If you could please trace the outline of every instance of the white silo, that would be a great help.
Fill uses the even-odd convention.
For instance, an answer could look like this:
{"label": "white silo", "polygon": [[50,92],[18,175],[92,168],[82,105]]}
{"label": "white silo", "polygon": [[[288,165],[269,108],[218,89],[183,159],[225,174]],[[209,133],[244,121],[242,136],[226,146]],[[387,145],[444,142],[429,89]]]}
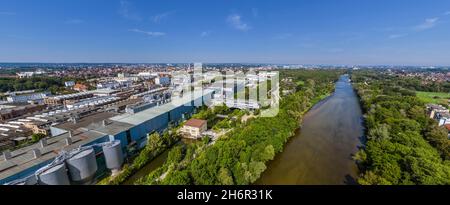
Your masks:
{"label": "white silo", "polygon": [[70,183],[67,172],[67,169],[64,163],[60,164],[52,167],[44,171],[38,175],[38,183],[41,185],[70,185]]}
{"label": "white silo", "polygon": [[98,168],[97,165],[96,161],[95,152],[93,148],[91,148],[80,152],[76,154],[66,161],[67,166],[69,170],[71,180],[76,184],[88,184],[92,182],[94,180],[95,174]]}
{"label": "white silo", "polygon": [[123,151],[122,150],[120,141],[117,140],[109,144],[103,146],[103,152],[105,157],[106,163],[107,168],[111,170],[113,174],[118,172],[121,168],[124,161]]}

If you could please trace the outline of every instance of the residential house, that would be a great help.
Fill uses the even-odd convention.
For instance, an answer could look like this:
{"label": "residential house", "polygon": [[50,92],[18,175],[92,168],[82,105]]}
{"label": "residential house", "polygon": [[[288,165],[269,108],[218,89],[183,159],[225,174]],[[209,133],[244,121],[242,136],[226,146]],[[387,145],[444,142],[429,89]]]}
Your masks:
{"label": "residential house", "polygon": [[187,121],[183,127],[182,127],[181,131],[185,136],[186,138],[197,139],[202,138],[202,133],[204,133],[207,129],[207,122],[206,120],[192,119],[188,121]]}

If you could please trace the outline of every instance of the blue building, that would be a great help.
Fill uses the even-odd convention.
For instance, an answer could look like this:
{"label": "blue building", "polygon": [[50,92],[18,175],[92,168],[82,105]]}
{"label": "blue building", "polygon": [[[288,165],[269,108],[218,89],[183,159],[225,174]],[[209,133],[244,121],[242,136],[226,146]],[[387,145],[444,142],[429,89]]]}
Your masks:
{"label": "blue building", "polygon": [[[0,160],[0,184],[2,184],[29,176],[52,161],[58,154],[62,150],[68,151],[81,146],[87,146],[99,143],[120,139],[123,151],[126,155],[126,148],[132,143],[136,143],[140,149],[146,145],[148,133],[161,132],[173,125],[177,125],[185,120],[190,118],[197,108],[201,106],[205,103],[211,101],[214,91],[210,90],[204,91],[196,91],[189,95],[185,95],[179,98],[175,98],[172,102],[159,106],[150,108],[137,113],[132,114],[128,113],[115,116],[101,122],[93,123],[87,126],[69,130],[53,127],[52,131],[56,136],[49,138],[46,143],[39,143],[4,154]],[[97,158],[101,158],[102,154],[101,149],[96,149]]]}

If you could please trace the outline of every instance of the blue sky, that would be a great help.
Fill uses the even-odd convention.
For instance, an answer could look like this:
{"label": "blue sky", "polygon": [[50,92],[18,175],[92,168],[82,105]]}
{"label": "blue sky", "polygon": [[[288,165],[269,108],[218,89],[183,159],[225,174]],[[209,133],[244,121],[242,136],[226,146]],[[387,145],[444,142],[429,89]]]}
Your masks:
{"label": "blue sky", "polygon": [[446,0],[265,0],[89,0],[0,0],[0,62],[149,62],[224,62],[315,64],[353,64],[440,65],[450,65],[450,1]]}

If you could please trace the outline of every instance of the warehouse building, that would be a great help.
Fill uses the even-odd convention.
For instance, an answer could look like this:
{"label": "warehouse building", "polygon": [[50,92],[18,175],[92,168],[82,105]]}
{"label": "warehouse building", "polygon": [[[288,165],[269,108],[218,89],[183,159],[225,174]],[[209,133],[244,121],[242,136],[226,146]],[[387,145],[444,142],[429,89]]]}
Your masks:
{"label": "warehouse building", "polygon": [[[71,125],[67,124],[52,127],[52,131],[53,137],[49,138],[43,142],[19,149],[12,152],[5,152],[0,158],[0,184],[6,183],[26,177],[31,175],[39,169],[50,163],[61,151],[65,151],[73,149],[77,147],[84,146],[116,140],[121,141],[122,150],[126,156],[127,147],[134,144],[139,148],[144,147],[149,133],[157,132],[161,132],[173,125],[177,125],[191,116],[198,107],[211,100],[213,95],[213,90],[207,90],[203,91],[196,91],[191,95],[184,95],[184,97],[176,98],[170,103],[155,107],[132,114],[129,113],[113,116],[109,114],[99,114],[99,116],[89,116],[97,122],[91,123],[81,120],[79,125],[75,124]],[[98,163],[102,165],[102,149],[95,149]],[[106,169],[99,168],[98,174],[104,173]]]}

